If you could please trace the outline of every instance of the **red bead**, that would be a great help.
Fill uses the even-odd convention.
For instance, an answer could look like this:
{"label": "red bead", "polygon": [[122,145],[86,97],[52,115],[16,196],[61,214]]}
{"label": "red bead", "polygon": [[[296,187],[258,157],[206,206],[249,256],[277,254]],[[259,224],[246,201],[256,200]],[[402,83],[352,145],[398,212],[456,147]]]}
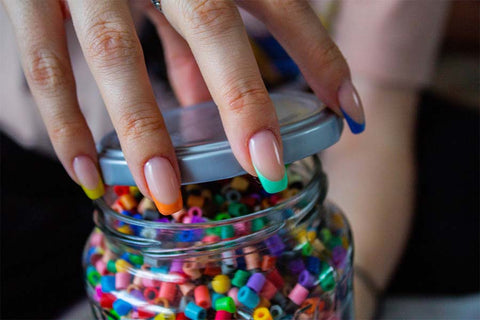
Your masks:
{"label": "red bead", "polygon": [[114,192],[119,196],[126,194],[129,194],[130,192],[129,186],[114,186]]}
{"label": "red bead", "polygon": [[176,316],[176,320],[188,320],[184,313],[177,313]]}
{"label": "red bead", "polygon": [[137,314],[138,318],[143,319],[147,319],[155,317],[155,313],[153,313],[149,311],[139,308],[137,311]]}
{"label": "red bead", "polygon": [[268,273],[266,277],[271,283],[277,287],[277,289],[281,289],[284,285],[284,281],[277,269],[273,269]]}
{"label": "red bead", "polygon": [[102,308],[111,309],[113,308],[113,303],[116,299],[117,298],[113,295],[109,293],[104,293],[100,298],[100,304]]}

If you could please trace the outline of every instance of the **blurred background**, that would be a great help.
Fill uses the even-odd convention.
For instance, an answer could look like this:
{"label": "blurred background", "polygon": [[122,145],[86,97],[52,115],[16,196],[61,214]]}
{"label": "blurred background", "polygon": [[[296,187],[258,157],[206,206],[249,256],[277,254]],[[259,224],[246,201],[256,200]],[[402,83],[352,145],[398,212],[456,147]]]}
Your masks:
{"label": "blurred background", "polygon": [[[408,191],[395,193],[394,186],[389,180],[379,180],[379,188],[393,188],[391,193],[368,197],[369,204],[385,200],[405,218],[401,241],[392,257],[385,255],[383,259],[392,259],[391,263],[385,264],[380,256],[377,264],[389,269],[383,273],[370,268],[367,261],[361,268],[367,271],[366,279],[359,279],[359,287],[366,285],[365,296],[372,295],[370,301],[357,300],[357,305],[371,305],[371,314],[380,319],[480,319],[480,168],[480,123],[480,1],[438,1],[446,8],[439,15],[437,27],[425,37],[437,38],[428,57],[431,71],[425,81],[419,81],[411,73],[412,88],[408,84],[409,78],[396,82],[369,79],[368,70],[362,75],[362,62],[351,51],[371,50],[359,41],[354,47],[339,35],[339,45],[351,64],[354,78],[360,79],[360,93],[365,102],[376,101],[368,88],[375,87],[386,99],[382,109],[388,109],[391,97],[404,102],[402,92],[414,93],[411,126],[411,151],[412,170],[401,171],[402,162],[385,164],[387,170],[398,171],[399,176],[412,175]],[[1,251],[1,319],[90,319],[83,289],[80,258],[84,243],[93,226],[91,213],[94,208],[77,185],[71,181],[53,155],[43,127],[37,135],[32,123],[38,115],[24,79],[21,75],[21,65],[10,56],[16,51],[12,31],[2,7],[0,11],[1,38],[0,61],[1,161],[0,165]],[[308,91],[295,66],[281,50],[253,28],[251,32],[253,46],[269,89],[290,88]],[[340,182],[343,170],[348,172],[349,164],[344,168],[329,164],[337,157],[348,158],[342,150],[344,144],[346,149],[352,139],[346,134],[339,146],[323,155],[332,186],[331,195],[345,210],[351,221],[360,258],[363,252],[380,250],[373,246],[363,249],[366,215],[361,212],[355,215],[358,202],[353,195],[347,196]],[[162,107],[177,104],[169,88],[161,44],[151,23],[143,20],[138,26],[145,57],[156,92]],[[326,1],[317,4],[324,14],[325,23],[335,35],[335,15],[342,15],[342,3]],[[376,116],[369,117],[367,109],[367,141],[369,134],[383,134],[375,124]],[[16,83],[23,100],[15,100],[8,84]],[[393,143],[393,154],[409,148],[410,144]],[[107,126],[101,129],[93,128],[96,138],[112,128]],[[23,119],[11,113],[22,108],[19,103],[25,103]],[[413,32],[407,15],[404,19],[405,33]],[[30,139],[19,131],[20,126],[30,128]],[[87,80],[78,84],[80,91],[88,89]],[[410,212],[401,212],[411,196]],[[98,92],[94,90],[90,97],[99,100]],[[367,172],[371,170],[351,165],[357,170]],[[372,143],[357,139],[359,145]],[[98,110],[94,117],[106,116]],[[397,38],[387,35],[393,44]],[[402,11],[402,4],[394,10]],[[399,18],[394,14],[387,19]],[[418,4],[430,1],[417,0]]]}

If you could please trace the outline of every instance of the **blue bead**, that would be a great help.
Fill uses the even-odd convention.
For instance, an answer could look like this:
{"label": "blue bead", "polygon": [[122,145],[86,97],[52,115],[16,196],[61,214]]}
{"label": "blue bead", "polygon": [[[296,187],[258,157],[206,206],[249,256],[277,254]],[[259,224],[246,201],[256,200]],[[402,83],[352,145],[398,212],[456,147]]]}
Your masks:
{"label": "blue bead", "polygon": [[253,309],[257,307],[260,302],[260,298],[259,297],[253,290],[246,286],[242,287],[238,292],[237,298],[239,302],[246,306],[248,308]]}
{"label": "blue bead", "polygon": [[122,254],[120,258],[121,259],[122,259],[130,263],[131,262],[129,258],[129,254],[126,252]]}
{"label": "blue bead", "polygon": [[87,251],[86,260],[87,261],[89,262],[92,255],[96,253],[97,249],[96,247],[92,247]]}
{"label": "blue bead", "polygon": [[318,258],[313,256],[309,256],[306,260],[306,268],[310,273],[315,274],[319,274],[321,269],[321,262]]}
{"label": "blue bead", "polygon": [[133,308],[131,304],[123,300],[119,299],[117,299],[113,304],[113,308],[117,313],[119,316],[127,315],[132,309]]}
{"label": "blue bead", "polygon": [[194,235],[192,231],[183,231],[179,234],[178,235],[178,241],[181,242],[193,242],[194,240]]}
{"label": "blue bead", "polygon": [[194,303],[193,302],[189,302],[186,307],[184,313],[186,317],[192,320],[205,320],[206,318],[206,311],[205,309],[198,306]]}
{"label": "blue bead", "polygon": [[103,292],[108,293],[115,290],[115,276],[102,276],[101,281],[101,287]]}
{"label": "blue bead", "polygon": [[162,266],[160,267],[151,267],[150,270],[151,272],[156,273],[164,274],[168,274],[169,270],[169,266]]}

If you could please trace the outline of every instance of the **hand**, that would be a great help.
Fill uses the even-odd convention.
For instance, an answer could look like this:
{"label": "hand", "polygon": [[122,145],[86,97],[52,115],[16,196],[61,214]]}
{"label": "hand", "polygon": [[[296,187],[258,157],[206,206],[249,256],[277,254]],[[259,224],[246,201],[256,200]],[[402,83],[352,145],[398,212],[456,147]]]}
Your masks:
{"label": "hand", "polygon": [[[170,214],[181,209],[180,176],[173,148],[149,82],[140,44],[134,26],[127,2],[122,0],[67,0],[4,0],[4,4],[14,25],[24,71],[32,93],[38,105],[58,157],[73,180],[80,184],[91,199],[98,198],[103,194],[103,184],[99,173],[94,141],[78,105],[74,79],[67,49],[63,22],[71,15],[83,52],[96,81],[117,133],[130,170],[140,190],[154,200],[161,213]],[[148,0],[137,0],[157,27],[163,42],[172,86],[182,104],[192,104],[209,98],[210,94],[218,106],[226,133],[236,158],[245,170],[253,175],[258,175],[267,192],[277,192],[286,187],[286,177],[282,157],[282,146],[276,114],[260,75],[241,19],[235,3],[229,0],[161,0],[163,14],[155,10]],[[351,82],[349,70],[345,60],[306,1],[260,1],[236,1],[239,5],[263,21],[296,62],[315,93],[338,114],[343,113],[354,132],[361,132],[365,126],[361,103]]]}

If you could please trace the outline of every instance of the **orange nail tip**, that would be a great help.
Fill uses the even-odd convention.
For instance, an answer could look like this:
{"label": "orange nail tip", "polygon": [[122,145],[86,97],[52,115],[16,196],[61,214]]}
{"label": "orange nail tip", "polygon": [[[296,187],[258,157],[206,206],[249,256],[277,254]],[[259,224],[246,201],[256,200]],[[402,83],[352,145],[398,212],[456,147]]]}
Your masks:
{"label": "orange nail tip", "polygon": [[177,201],[171,204],[166,204],[162,203],[156,199],[154,197],[153,199],[156,206],[160,213],[164,215],[171,215],[183,209],[183,201],[182,196],[180,191],[178,196]]}

